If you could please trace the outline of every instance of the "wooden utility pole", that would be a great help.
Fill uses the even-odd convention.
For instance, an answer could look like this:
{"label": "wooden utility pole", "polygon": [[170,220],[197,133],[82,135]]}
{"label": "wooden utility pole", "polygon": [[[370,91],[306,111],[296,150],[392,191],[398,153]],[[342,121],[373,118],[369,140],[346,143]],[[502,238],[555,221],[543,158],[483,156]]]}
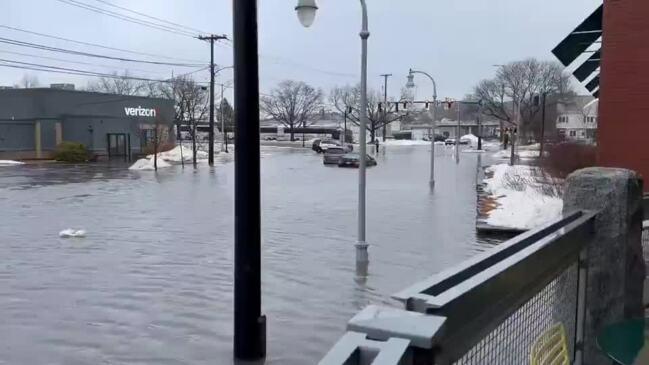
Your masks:
{"label": "wooden utility pole", "polygon": [[207,36],[199,36],[198,39],[205,40],[210,42],[211,59],[210,64],[210,87],[209,128],[208,137],[209,135],[208,157],[209,165],[213,167],[214,161],[214,93],[215,72],[214,55],[214,42],[223,39],[227,39],[226,35],[211,35]]}

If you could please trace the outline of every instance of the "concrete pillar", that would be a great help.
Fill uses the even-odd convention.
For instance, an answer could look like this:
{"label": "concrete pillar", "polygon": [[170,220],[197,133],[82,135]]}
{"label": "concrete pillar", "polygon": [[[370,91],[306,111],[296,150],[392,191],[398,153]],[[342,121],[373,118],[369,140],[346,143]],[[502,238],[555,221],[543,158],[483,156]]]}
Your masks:
{"label": "concrete pillar", "polygon": [[63,142],[63,133],[62,126],[61,122],[56,122],[55,125],[55,143],[57,146]]}
{"label": "concrete pillar", "polygon": [[42,147],[41,128],[41,124],[38,120],[35,124],[34,132],[35,134],[34,138],[36,159],[37,158],[39,159],[42,158]]}
{"label": "concrete pillar", "polygon": [[638,174],[630,170],[610,168],[588,168],[577,171],[569,176],[566,182],[566,191],[564,197],[564,212],[580,209],[599,211],[596,219],[594,240],[588,245],[587,260],[588,274],[587,278],[584,350],[584,363],[589,365],[612,364],[596,345],[596,337],[606,325],[632,318],[642,318],[644,314],[642,299],[645,270],[641,241],[643,213],[642,204],[642,180]]}

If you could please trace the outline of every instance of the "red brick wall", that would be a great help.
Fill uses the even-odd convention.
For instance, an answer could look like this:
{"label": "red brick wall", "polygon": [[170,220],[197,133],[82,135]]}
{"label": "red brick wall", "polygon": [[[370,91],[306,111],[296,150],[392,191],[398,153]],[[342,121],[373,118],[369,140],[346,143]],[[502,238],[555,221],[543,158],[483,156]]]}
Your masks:
{"label": "red brick wall", "polygon": [[598,164],[603,166],[628,168],[640,172],[645,178],[645,189],[649,189],[649,124],[649,0],[604,0],[604,13],[601,80],[598,133]]}

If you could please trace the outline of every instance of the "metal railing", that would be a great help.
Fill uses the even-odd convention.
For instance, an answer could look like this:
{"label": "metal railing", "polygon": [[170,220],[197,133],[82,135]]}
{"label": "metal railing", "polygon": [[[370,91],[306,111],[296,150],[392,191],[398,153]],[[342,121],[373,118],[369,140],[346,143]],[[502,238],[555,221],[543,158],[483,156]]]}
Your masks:
{"label": "metal railing", "polygon": [[321,365],[372,365],[477,364],[528,364],[531,346],[540,335],[557,323],[562,323],[566,331],[571,361],[576,364],[582,364],[582,347],[584,328],[587,268],[586,261],[586,250],[594,235],[595,212],[578,211],[540,228],[520,235],[455,267],[409,287],[393,297],[405,304],[405,310],[372,306],[366,308],[348,322],[348,331],[321,361]]}

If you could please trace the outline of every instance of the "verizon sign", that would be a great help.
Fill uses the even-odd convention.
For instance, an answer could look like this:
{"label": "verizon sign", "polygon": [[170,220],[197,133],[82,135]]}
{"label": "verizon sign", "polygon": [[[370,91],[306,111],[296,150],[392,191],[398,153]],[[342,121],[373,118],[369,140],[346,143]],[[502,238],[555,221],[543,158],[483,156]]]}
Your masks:
{"label": "verizon sign", "polygon": [[156,117],[157,113],[156,114],[156,109],[152,108],[143,108],[140,106],[136,107],[125,107],[124,109],[125,113],[127,116],[136,117]]}

